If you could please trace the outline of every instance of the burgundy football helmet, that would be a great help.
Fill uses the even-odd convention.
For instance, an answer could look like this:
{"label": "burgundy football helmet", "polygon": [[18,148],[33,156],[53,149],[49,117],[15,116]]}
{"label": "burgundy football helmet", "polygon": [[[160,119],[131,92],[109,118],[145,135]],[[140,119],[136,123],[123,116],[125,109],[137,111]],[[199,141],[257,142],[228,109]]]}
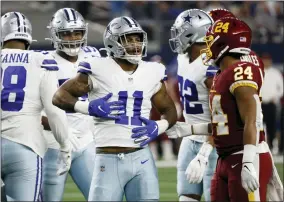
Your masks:
{"label": "burgundy football helmet", "polygon": [[226,53],[230,52],[231,53],[249,54],[251,50],[250,49],[252,38],[252,32],[249,26],[244,22],[236,18],[230,17],[226,17],[218,20],[209,28],[204,39],[205,43],[206,41],[207,48],[201,50],[201,54],[206,54],[206,57],[204,59],[204,63],[207,64],[209,60],[214,60],[215,63]]}
{"label": "burgundy football helmet", "polygon": [[222,8],[216,8],[218,9],[214,9],[208,12],[208,13],[212,18],[214,21],[214,22],[224,17],[235,17],[234,14],[227,10]]}

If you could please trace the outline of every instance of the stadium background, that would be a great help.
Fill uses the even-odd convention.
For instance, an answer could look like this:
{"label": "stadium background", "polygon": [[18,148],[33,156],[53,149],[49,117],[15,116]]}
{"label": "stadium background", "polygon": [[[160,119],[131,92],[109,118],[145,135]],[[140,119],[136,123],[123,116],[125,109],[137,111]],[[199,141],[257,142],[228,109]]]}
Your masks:
{"label": "stadium background", "polygon": [[[49,1],[2,1],[1,6],[1,13],[12,11],[19,11],[26,15],[31,21],[33,28],[33,38],[38,41],[33,44],[31,49],[37,49],[48,50],[52,49],[51,43],[44,39],[48,37],[48,31],[46,27],[53,14],[59,9],[65,7],[71,7],[79,11],[85,18],[89,24],[88,41],[88,45],[94,46],[98,48],[103,48],[103,32],[108,22],[113,18],[117,16],[124,15],[131,16],[139,22],[148,34],[148,54],[147,59],[161,61],[166,65],[169,75],[174,78],[176,67],[175,55],[171,51],[168,44],[168,40],[170,36],[170,28],[178,14],[186,9],[195,8],[199,8],[206,11],[216,8],[225,8],[233,12],[236,16],[249,24],[253,31],[253,40],[252,49],[261,56],[264,55],[271,57],[273,64],[273,68],[278,68],[283,74],[283,22],[284,16],[283,11],[284,3],[272,1],[252,2],[224,2],[188,1],[190,2],[169,1],[165,2],[161,1],[156,2],[140,1],[96,1],[90,2],[86,1],[76,2],[67,1],[63,2]],[[161,200],[177,200],[176,187],[176,156],[179,146],[180,140],[172,141],[163,138],[151,149],[156,153],[157,163],[159,169]],[[68,178],[65,190],[64,200],[73,201],[83,200],[83,197],[74,184],[71,178]],[[276,145],[273,150],[278,170],[283,182],[283,151],[280,151]],[[284,103],[282,98],[282,104],[277,106],[277,137],[274,142],[277,146],[282,140],[280,138],[283,134],[283,125],[280,120],[280,110]],[[171,142],[165,146],[160,142]],[[172,147],[169,155],[169,146]],[[280,129],[282,125],[282,133]]]}

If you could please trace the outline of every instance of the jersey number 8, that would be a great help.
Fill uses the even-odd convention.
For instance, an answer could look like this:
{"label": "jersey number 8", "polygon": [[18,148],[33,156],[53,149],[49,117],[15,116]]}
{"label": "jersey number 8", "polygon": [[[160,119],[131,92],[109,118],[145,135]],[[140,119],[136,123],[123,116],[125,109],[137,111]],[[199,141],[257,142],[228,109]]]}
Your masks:
{"label": "jersey number 8", "polygon": [[[4,74],[2,68],[1,69],[2,87],[3,86],[1,94],[1,107],[3,111],[20,111],[22,108],[25,95],[25,93],[24,89],[26,85],[26,76],[27,72],[24,66],[9,66],[5,69]],[[3,72],[3,77],[2,75]]]}

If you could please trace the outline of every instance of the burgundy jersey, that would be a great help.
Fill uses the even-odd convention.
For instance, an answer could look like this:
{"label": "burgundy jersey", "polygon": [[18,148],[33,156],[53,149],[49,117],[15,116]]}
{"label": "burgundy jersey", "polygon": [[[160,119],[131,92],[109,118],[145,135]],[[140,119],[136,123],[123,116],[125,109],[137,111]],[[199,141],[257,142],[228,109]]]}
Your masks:
{"label": "burgundy jersey", "polygon": [[[249,62],[237,62],[221,72],[220,69],[214,78],[212,87],[210,91],[210,105],[212,116],[213,136],[217,151],[220,156],[225,156],[243,150],[243,137],[244,125],[239,114],[236,100],[234,96],[234,91],[237,87],[244,86],[249,86],[255,88],[259,95],[263,80],[263,73],[261,68]],[[259,134],[261,142],[264,139],[263,135]]]}
{"label": "burgundy jersey", "polygon": [[251,51],[249,55],[245,55],[241,56],[240,60],[243,62],[249,62],[255,65],[256,66],[257,66],[262,70],[263,74],[264,77],[264,66],[263,62],[259,56],[253,51]]}

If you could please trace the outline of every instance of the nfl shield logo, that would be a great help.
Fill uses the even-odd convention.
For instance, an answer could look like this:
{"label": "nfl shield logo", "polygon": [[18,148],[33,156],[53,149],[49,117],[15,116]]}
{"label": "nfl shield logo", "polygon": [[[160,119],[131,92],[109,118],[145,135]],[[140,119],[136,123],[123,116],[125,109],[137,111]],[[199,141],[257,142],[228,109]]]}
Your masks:
{"label": "nfl shield logo", "polygon": [[129,77],[128,80],[129,83],[133,83],[133,78],[131,77]]}
{"label": "nfl shield logo", "polygon": [[100,169],[101,172],[104,172],[105,170],[105,166],[101,166]]}

